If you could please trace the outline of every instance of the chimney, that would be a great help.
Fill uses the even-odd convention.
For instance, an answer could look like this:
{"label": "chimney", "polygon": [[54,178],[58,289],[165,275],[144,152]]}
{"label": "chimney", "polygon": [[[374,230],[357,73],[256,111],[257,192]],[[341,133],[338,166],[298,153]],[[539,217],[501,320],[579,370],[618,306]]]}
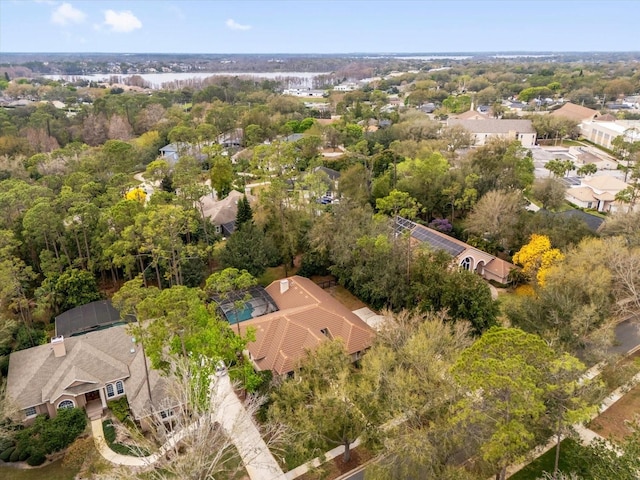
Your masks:
{"label": "chimney", "polygon": [[64,337],[61,335],[56,337],[52,338],[51,343],[53,347],[54,355],[56,358],[65,356],[66,355],[66,351],[64,343]]}
{"label": "chimney", "polygon": [[280,293],[283,294],[289,289],[289,283],[288,279],[282,279],[284,280],[280,280]]}

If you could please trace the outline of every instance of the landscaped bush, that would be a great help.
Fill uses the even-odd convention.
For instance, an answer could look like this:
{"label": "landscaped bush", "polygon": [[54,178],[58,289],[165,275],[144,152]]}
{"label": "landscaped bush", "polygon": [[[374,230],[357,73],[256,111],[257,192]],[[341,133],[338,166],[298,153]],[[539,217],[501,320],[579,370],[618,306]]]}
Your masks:
{"label": "landscaped bush", "polygon": [[16,445],[6,449],[0,455],[0,459],[11,462],[24,461],[31,465],[39,465],[43,463],[47,454],[62,450],[74,441],[76,437],[82,433],[86,426],[86,417],[84,411],[79,408],[60,410],[55,418],[49,420],[44,414],[37,417],[32,425],[16,433],[15,437]]}
{"label": "landscaped bush", "polygon": [[107,443],[110,445],[114,442],[116,437],[115,428],[110,420],[107,420],[103,421],[103,429],[104,437]]}
{"label": "landscaped bush", "polygon": [[0,453],[0,460],[5,461],[3,462],[8,462],[11,455],[15,449],[15,446],[11,446],[3,451],[4,452]]}
{"label": "landscaped bush", "polygon": [[108,407],[117,419],[121,422],[126,422],[129,418],[130,414],[128,402],[126,397],[121,397],[121,398],[107,402]]}
{"label": "landscaped bush", "polygon": [[116,438],[116,430],[111,420],[105,420],[103,423],[103,429],[104,437],[110,449],[119,454],[131,456],[146,456],[150,453],[141,448],[115,442]]}
{"label": "landscaped bush", "polygon": [[45,427],[41,434],[45,438],[44,445],[44,451],[50,453],[61,450],[72,443],[78,435],[82,433],[86,427],[86,416],[83,410],[76,408],[59,410],[57,416],[45,423]]}
{"label": "landscaped bush", "polygon": [[26,458],[29,458],[31,453],[30,449],[22,449],[19,454],[18,461],[24,461],[28,459]]}
{"label": "landscaped bush", "polygon": [[9,458],[9,462],[15,462],[19,461],[21,451],[22,450],[17,448],[15,449],[14,449]]}
{"label": "landscaped bush", "polygon": [[31,454],[27,460],[27,464],[31,466],[37,466],[41,465],[45,462],[46,458],[46,457],[45,453],[41,450],[32,450]]}

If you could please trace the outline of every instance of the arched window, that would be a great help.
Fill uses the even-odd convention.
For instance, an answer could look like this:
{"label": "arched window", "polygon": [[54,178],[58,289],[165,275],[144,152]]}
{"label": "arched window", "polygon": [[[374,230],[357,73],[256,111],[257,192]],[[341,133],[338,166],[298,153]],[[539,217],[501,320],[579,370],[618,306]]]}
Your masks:
{"label": "arched window", "polygon": [[471,258],[469,257],[465,257],[460,264],[461,267],[466,270],[470,270],[471,268]]}
{"label": "arched window", "polygon": [[58,409],[66,409],[73,408],[75,407],[75,403],[71,400],[64,400],[58,404]]}
{"label": "arched window", "polygon": [[124,385],[122,381],[117,381],[116,384],[116,391],[118,395],[122,395],[124,392]]}
{"label": "arched window", "polygon": [[106,388],[107,398],[111,398],[111,397],[115,396],[114,388],[113,384],[106,384]]}

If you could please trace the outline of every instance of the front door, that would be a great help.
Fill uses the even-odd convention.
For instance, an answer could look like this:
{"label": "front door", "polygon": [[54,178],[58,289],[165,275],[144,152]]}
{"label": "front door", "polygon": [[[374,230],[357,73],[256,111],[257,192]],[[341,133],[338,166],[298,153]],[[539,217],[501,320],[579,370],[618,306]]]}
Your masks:
{"label": "front door", "polygon": [[100,395],[98,390],[94,390],[96,391],[88,392],[85,395],[86,402],[88,403],[93,400],[100,399]]}

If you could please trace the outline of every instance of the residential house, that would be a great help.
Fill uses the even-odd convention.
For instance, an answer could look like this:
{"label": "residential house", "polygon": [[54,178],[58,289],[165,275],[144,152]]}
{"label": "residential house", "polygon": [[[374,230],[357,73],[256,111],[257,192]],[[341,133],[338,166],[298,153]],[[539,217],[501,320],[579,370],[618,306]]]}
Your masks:
{"label": "residential house", "polygon": [[320,98],[326,96],[326,90],[319,90],[308,88],[290,88],[283,91],[283,95],[288,95],[300,97],[311,97]]}
{"label": "residential house", "polygon": [[374,331],[360,318],[308,278],[293,276],[270,284],[265,290],[278,307],[277,311],[243,321],[238,324],[239,331],[244,335],[250,327],[255,333],[255,340],[247,345],[248,352],[257,370],[270,370],[276,375],[287,375],[292,373],[307,351],[315,348],[324,341],[339,338],[343,340],[348,353],[355,361],[371,346],[374,338]]}
{"label": "residential house", "polygon": [[398,216],[396,220],[395,230],[397,235],[408,233],[414,242],[425,243],[437,250],[444,250],[452,256],[456,265],[460,267],[478,274],[487,280],[492,280],[501,284],[507,284],[509,280],[509,273],[517,267],[508,262],[438,231]]}
{"label": "residential house", "polygon": [[450,118],[447,122],[448,126],[459,125],[469,131],[473,136],[476,146],[485,145],[491,138],[502,138],[510,140],[518,140],[525,147],[531,147],[535,145],[537,136],[536,131],[530,120],[513,119],[481,119],[465,120]]}
{"label": "residential house", "polygon": [[[223,200],[216,200],[212,194],[203,196],[199,200],[200,204],[197,208],[201,209],[203,216],[209,219],[216,229],[216,233],[221,234],[226,237],[230,236],[235,231],[235,223],[238,207],[238,201],[246,194],[233,190]],[[253,203],[254,199],[251,195],[247,195],[248,202]]]}
{"label": "residential house", "polygon": [[85,408],[90,418],[100,418],[107,407],[107,402],[126,396],[134,418],[144,429],[153,411],[160,418],[171,418],[177,406],[170,401],[166,394],[166,380],[148,366],[142,347],[127,331],[126,326],[119,325],[109,328],[67,338],[60,336],[53,338],[50,343],[11,353],[7,381],[7,395],[22,411],[25,421],[29,424],[39,413],[55,417],[59,409],[76,407]]}
{"label": "residential house", "polygon": [[202,153],[200,147],[182,142],[168,144],[158,150],[162,159],[166,160],[171,167],[175,166],[181,156],[190,155],[200,161],[206,160],[207,156]]}
{"label": "residential house", "polygon": [[615,177],[604,175],[582,178],[579,185],[573,186],[567,189],[565,193],[565,198],[571,203],[582,208],[594,209],[600,212],[606,212],[615,211],[620,208],[615,199],[616,195],[622,190],[629,187],[627,183]]}
{"label": "residential house", "polygon": [[596,110],[568,102],[561,107],[550,113],[551,116],[562,117],[572,120],[579,124],[586,121],[590,121],[600,116],[600,113]]}
{"label": "residential house", "polygon": [[360,87],[357,86],[359,85],[354,82],[347,82],[342,84],[334,86],[332,90],[339,92],[348,92],[356,90]]}
{"label": "residential house", "polygon": [[489,115],[475,110],[469,110],[460,114],[454,115],[450,117],[451,119],[468,120],[486,120],[490,118]]}

